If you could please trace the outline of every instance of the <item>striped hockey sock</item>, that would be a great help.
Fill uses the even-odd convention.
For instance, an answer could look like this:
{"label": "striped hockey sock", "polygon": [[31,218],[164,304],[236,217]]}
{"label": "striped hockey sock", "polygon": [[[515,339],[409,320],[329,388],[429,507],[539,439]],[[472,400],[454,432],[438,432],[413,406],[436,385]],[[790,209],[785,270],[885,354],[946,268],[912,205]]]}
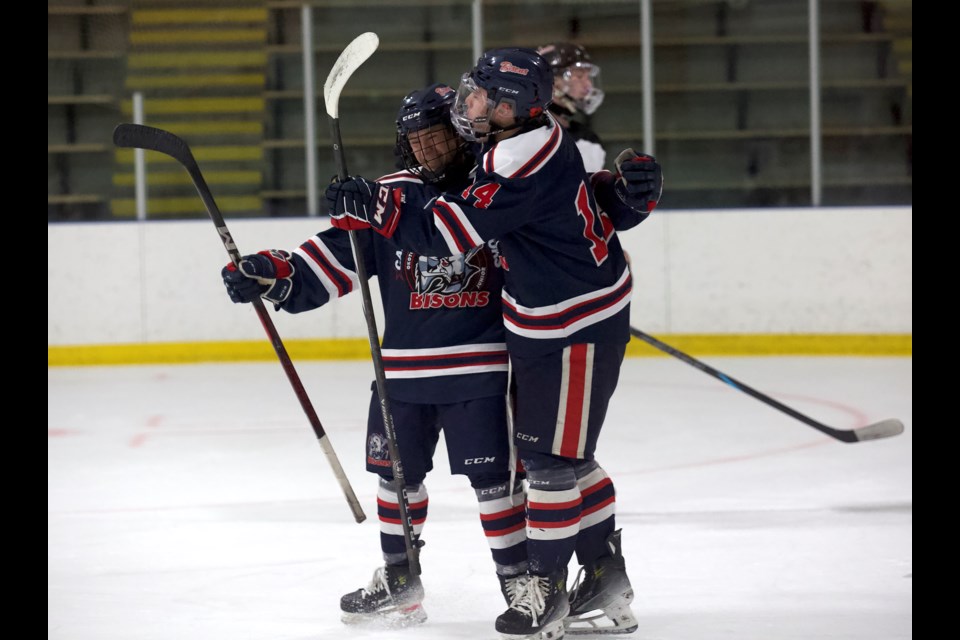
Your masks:
{"label": "striped hockey sock", "polygon": [[[397,495],[392,481],[380,477],[377,498],[381,545],[384,559],[388,565],[402,564],[407,562],[405,537],[401,520]],[[427,516],[428,504],[428,494],[424,484],[406,486],[409,511],[414,533],[418,540]]]}
{"label": "striped hockey sock", "polygon": [[576,545],[576,555],[580,564],[588,564],[600,557],[609,554],[605,542],[615,529],[615,490],[612,482],[603,469],[594,461],[579,464],[576,469],[578,485],[582,499],[582,507],[580,529]]}
{"label": "striped hockey sock", "polygon": [[474,489],[478,500],[481,524],[490,547],[497,574],[504,576],[514,576],[527,570],[526,522],[524,498],[521,481],[516,481],[512,495],[508,491],[508,482]]}
{"label": "striped hockey sock", "polygon": [[580,526],[581,512],[581,499],[579,486],[561,490],[546,490],[542,488],[533,488],[532,483],[528,492],[527,515],[527,530],[530,573],[543,576],[565,569],[574,552]]}

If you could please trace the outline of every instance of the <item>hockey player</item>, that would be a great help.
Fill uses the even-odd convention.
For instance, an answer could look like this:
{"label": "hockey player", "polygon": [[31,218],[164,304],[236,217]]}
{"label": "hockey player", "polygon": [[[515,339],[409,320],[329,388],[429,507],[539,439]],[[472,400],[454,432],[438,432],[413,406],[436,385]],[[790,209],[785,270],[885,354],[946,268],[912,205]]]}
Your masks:
{"label": "hockey player", "polygon": [[[418,541],[427,516],[428,496],[424,480],[430,470],[440,431],[444,429],[451,473],[467,475],[479,502],[480,519],[504,594],[527,571],[522,483],[509,486],[509,447],[505,408],[507,357],[501,314],[502,273],[495,242],[471,247],[450,257],[431,257],[397,249],[381,235],[366,230],[358,233],[368,275],[377,275],[385,315],[382,354],[397,442],[405,473],[410,515]],[[359,285],[347,232],[335,228],[318,233],[292,252],[266,251],[243,257],[238,271],[231,264],[223,269],[223,281],[234,302],[249,302],[259,295],[291,314],[314,309],[355,290]],[[376,570],[368,587],[347,594],[341,599],[342,618],[347,623],[376,620],[394,627],[424,622],[422,579],[410,573],[388,449],[376,387],[369,406],[366,454],[367,470],[380,475],[377,497],[381,544],[385,565]],[[456,93],[449,85],[435,84],[405,96],[397,117],[397,153],[406,169],[379,178],[382,185],[415,185],[434,195],[467,187],[475,159],[455,132],[448,117]]]}
{"label": "hockey player", "polygon": [[585,168],[588,173],[602,170],[605,164],[606,152],[599,137],[589,126],[588,119],[602,103],[605,95],[600,88],[600,67],[592,62],[588,52],[580,45],[564,42],[555,42],[540,47],[538,51],[551,66],[554,74],[553,99],[548,108],[561,125],[568,129],[582,155]]}
{"label": "hockey player", "polygon": [[[458,192],[435,193],[413,184],[373,183],[357,176],[327,187],[333,224],[343,226],[368,225],[400,246],[423,253],[459,253],[498,237],[505,278],[503,317],[516,388],[514,442],[527,474],[527,538],[529,575],[516,586],[508,609],[496,620],[496,627],[506,638],[560,638],[567,618],[572,633],[592,610],[599,610],[613,632],[631,632],[638,626],[629,606],[633,596],[615,526],[613,483],[593,457],[608,403],[616,385],[629,334],[630,272],[614,229],[626,229],[644,220],[659,201],[663,180],[656,160],[629,152],[617,157],[618,175],[595,175],[599,209],[574,141],[547,111],[554,78],[549,64],[531,48],[488,50],[461,80],[451,117],[462,137],[480,143],[474,184]],[[584,569],[583,580],[568,596],[566,589],[567,565],[574,552]]]}

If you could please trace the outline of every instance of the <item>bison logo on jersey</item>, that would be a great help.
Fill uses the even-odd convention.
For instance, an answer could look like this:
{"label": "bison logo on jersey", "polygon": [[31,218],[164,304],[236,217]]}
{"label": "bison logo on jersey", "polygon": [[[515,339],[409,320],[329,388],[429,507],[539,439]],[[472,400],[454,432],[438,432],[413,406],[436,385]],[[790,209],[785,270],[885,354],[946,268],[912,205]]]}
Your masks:
{"label": "bison logo on jersey", "polygon": [[470,287],[471,281],[480,275],[480,271],[466,260],[468,256],[461,254],[456,256],[440,258],[422,256],[418,259],[416,272],[417,276],[418,289],[419,293],[458,293]]}
{"label": "bison logo on jersey", "polygon": [[486,288],[489,277],[489,270],[493,267],[491,254],[482,245],[460,255],[442,258],[421,256],[405,251],[400,262],[403,274],[411,290],[410,309],[425,309],[483,307],[489,303],[489,292]]}

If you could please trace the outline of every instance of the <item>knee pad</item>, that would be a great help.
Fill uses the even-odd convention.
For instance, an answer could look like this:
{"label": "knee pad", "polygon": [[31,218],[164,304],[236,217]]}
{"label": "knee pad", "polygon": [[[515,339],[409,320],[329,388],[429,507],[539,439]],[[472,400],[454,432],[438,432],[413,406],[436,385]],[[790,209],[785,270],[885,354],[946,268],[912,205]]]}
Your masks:
{"label": "knee pad", "polygon": [[575,470],[577,478],[577,482],[581,490],[590,493],[598,490],[605,485],[612,485],[612,481],[601,466],[595,461],[581,461],[576,465]]}
{"label": "knee pad", "polygon": [[470,483],[471,487],[477,490],[491,487],[495,485],[506,484],[509,480],[510,474],[507,472],[492,472],[486,473],[471,474],[467,476]]}
{"label": "knee pad", "polygon": [[578,460],[574,467],[577,479],[581,479],[588,475],[592,472],[599,468],[599,464],[594,460]]}
{"label": "knee pad", "polygon": [[551,491],[558,491],[574,488],[577,484],[577,477],[575,471],[574,460],[537,452],[522,452],[522,460],[527,473],[527,479],[531,490],[537,489]]}
{"label": "knee pad", "polygon": [[[409,479],[405,477],[405,487],[408,495],[412,495],[419,494],[425,490],[422,479],[418,482],[413,482]],[[393,477],[380,476],[379,479],[378,485],[380,489],[389,493],[395,496],[395,485]]]}

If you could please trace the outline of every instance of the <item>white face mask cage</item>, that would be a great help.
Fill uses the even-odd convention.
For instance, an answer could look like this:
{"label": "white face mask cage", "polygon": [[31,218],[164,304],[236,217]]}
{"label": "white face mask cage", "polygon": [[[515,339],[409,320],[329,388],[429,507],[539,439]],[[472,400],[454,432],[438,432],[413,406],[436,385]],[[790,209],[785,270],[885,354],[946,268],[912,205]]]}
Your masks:
{"label": "white face mask cage", "polygon": [[473,142],[483,142],[491,131],[490,117],[494,108],[492,100],[485,98],[483,90],[477,86],[468,72],[462,76],[450,113],[451,121],[458,134],[466,140]]}
{"label": "white face mask cage", "polygon": [[606,94],[599,88],[600,82],[600,67],[589,62],[578,62],[565,69],[560,78],[561,89],[566,98],[573,102],[577,109],[588,115],[592,115],[601,104]]}

